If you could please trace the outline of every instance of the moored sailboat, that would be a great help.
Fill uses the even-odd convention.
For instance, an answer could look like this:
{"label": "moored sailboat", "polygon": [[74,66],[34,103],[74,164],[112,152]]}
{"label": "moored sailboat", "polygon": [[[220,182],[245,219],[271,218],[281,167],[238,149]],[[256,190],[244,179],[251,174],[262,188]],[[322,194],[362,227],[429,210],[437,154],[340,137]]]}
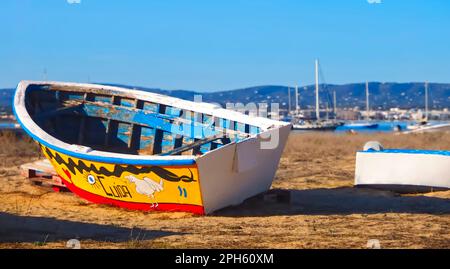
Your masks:
{"label": "moored sailboat", "polygon": [[319,85],[319,62],[317,59],[315,62],[315,112],[316,120],[302,120],[294,117],[293,124],[293,130],[302,131],[335,131],[338,127],[343,125],[343,123],[332,120],[327,119],[322,121],[320,114]]}

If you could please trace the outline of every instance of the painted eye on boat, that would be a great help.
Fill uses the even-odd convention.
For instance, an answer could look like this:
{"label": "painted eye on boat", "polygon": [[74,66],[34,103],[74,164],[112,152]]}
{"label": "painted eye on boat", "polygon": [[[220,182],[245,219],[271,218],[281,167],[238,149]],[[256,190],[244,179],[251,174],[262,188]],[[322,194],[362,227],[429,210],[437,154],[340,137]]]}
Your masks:
{"label": "painted eye on boat", "polygon": [[96,183],[95,177],[91,175],[89,175],[87,179],[89,184],[93,185],[94,184]]}

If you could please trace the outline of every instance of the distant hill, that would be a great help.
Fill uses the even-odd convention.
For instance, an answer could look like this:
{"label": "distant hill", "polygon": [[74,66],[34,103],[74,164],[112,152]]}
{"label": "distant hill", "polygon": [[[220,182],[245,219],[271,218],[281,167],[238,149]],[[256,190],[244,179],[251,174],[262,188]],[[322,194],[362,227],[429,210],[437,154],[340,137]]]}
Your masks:
{"label": "distant hill", "polygon": [[[188,100],[194,100],[194,95],[201,94],[204,102],[216,102],[223,105],[230,102],[235,103],[239,102],[246,104],[250,102],[261,103],[279,103],[282,108],[286,108],[288,101],[288,88],[285,86],[260,86],[228,91],[201,93],[195,91],[179,90],[168,90],[116,84],[104,84],[109,85],[142,90],[171,96]],[[413,108],[424,108],[424,83],[385,83],[373,82],[369,84],[370,90],[370,101],[372,109],[388,109],[394,107],[404,108],[408,109]],[[331,104],[332,96],[332,92],[336,90],[337,98],[337,106],[343,108],[365,107],[365,83],[355,83],[357,84],[333,85],[321,85],[321,103],[324,104],[328,99]],[[450,108],[450,84],[441,84],[433,83],[429,85],[429,92],[430,108],[437,109]],[[315,99],[314,85],[299,88],[300,98],[300,104],[302,108],[313,107],[315,103]],[[0,89],[0,107],[11,107],[14,89]],[[294,102],[294,90],[292,89],[291,93],[292,103]]]}
{"label": "distant hill", "polygon": [[[189,100],[193,100],[195,94],[201,94],[204,102],[216,102],[223,105],[229,102],[235,103],[240,102],[246,104],[250,102],[261,103],[279,103],[281,107],[286,108],[288,105],[288,88],[285,86],[260,86],[228,91],[202,93],[180,90],[172,91],[134,86],[130,86],[114,84],[108,84],[122,87],[131,88],[168,95]],[[424,83],[387,83],[369,82],[370,94],[370,103],[372,108],[377,109],[387,109],[395,107],[410,109],[411,108],[424,108]],[[332,103],[332,97],[333,91],[336,91],[337,99],[337,106],[343,108],[365,107],[365,83],[354,83],[356,84],[334,85],[321,85],[321,91],[320,96],[322,105],[326,102]],[[430,108],[437,109],[450,108],[450,84],[443,84],[431,83],[429,86],[429,102]],[[299,88],[300,100],[300,104],[302,108],[313,107],[315,104],[315,86],[311,85]],[[294,103],[294,89],[291,87],[291,93],[292,103]]]}

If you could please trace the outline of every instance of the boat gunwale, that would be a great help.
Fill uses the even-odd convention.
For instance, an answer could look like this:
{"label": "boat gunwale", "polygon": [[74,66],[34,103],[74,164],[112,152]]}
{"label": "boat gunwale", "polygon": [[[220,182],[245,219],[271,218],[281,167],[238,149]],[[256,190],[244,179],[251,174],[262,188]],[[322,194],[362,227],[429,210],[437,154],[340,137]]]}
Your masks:
{"label": "boat gunwale", "polygon": [[[25,83],[27,87],[31,85],[44,86],[77,87],[82,92],[88,92],[93,89],[103,91],[110,91],[112,95],[116,95],[120,97],[133,98],[154,103],[162,104],[167,106],[171,106],[179,108],[183,110],[187,110],[220,118],[228,119],[232,121],[239,121],[239,123],[247,124],[261,128],[262,132],[274,127],[281,127],[289,125],[290,123],[274,120],[268,118],[251,116],[235,111],[223,108],[214,104],[203,102],[195,102],[181,99],[156,93],[143,91],[138,89],[134,89],[103,85],[99,84],[75,83],[48,81],[22,81],[18,84]],[[59,91],[71,91],[62,89],[56,89]],[[129,91],[133,91],[134,92],[130,95]],[[193,108],[192,104],[196,104]]]}
{"label": "boat gunwale", "polygon": [[[81,88],[92,87],[101,90],[124,93],[127,91],[134,91],[133,98],[139,99],[145,101],[154,102],[213,116],[238,121],[235,119],[229,119],[234,117],[239,118],[238,122],[252,125],[261,128],[260,134],[265,132],[274,127],[280,128],[290,124],[261,117],[253,117],[234,111],[224,109],[208,103],[196,103],[195,107],[187,106],[193,102],[158,94],[123,88],[93,84],[54,82],[22,81],[18,84],[13,101],[13,111],[17,120],[25,131],[35,140],[39,143],[51,149],[63,154],[73,157],[90,161],[106,163],[130,165],[158,165],[165,166],[192,165],[196,163],[196,159],[207,155],[209,152],[201,156],[176,156],[144,155],[128,154],[94,150],[83,152],[67,149],[74,145],[81,146],[83,145],[71,144],[62,141],[52,136],[46,132],[38,125],[34,121],[29,114],[25,106],[25,94],[31,85],[44,86],[71,86]],[[242,142],[255,136],[251,135],[250,137],[238,142]],[[237,142],[233,142],[225,146],[234,144]],[[248,119],[252,123],[246,123]],[[149,100],[154,97],[156,100]]]}
{"label": "boat gunwale", "polygon": [[424,155],[428,155],[445,156],[450,157],[450,151],[444,150],[428,150],[402,149],[383,149],[385,150],[377,151],[373,150],[365,151],[359,151],[356,153],[371,154],[397,154]]}

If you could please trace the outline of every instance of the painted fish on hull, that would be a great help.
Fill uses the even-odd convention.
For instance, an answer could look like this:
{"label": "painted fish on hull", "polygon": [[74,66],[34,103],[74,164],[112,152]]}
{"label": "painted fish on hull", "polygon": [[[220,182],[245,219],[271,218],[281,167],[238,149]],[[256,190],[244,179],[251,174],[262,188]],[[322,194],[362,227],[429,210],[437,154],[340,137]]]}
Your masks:
{"label": "painted fish on hull", "polygon": [[110,204],[130,209],[176,211],[186,211],[198,214],[204,214],[197,165],[179,166],[139,166],[104,163],[88,161],[72,157],[55,151],[40,144],[43,153],[53,166],[64,182],[71,191],[90,201],[97,203]]}

